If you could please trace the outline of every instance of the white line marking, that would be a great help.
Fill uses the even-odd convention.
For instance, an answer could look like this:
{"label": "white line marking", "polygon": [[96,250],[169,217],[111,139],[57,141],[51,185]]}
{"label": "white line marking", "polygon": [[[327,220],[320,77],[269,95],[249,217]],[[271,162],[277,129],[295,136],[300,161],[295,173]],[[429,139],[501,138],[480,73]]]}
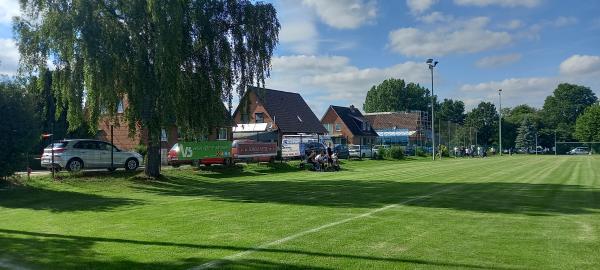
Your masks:
{"label": "white line marking", "polygon": [[425,195],[406,200],[399,203],[388,205],[362,214],[341,220],[330,223],[311,229],[304,231],[270,242],[251,248],[247,250],[230,255],[218,260],[214,260],[189,269],[190,270],[200,270],[214,268],[227,261],[231,261],[267,248],[281,244],[309,234],[318,232],[324,229],[347,223],[354,220],[371,216],[372,215],[396,207],[402,207],[404,204],[428,198],[439,193],[445,192],[459,187],[458,185],[453,187],[444,189]]}

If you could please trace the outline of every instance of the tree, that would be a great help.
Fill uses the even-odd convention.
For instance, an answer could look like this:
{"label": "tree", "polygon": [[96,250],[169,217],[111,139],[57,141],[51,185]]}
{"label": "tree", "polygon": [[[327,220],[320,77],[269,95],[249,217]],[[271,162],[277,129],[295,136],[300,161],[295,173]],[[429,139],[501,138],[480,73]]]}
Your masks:
{"label": "tree", "polygon": [[537,132],[532,121],[527,117],[523,119],[523,121],[518,129],[516,141],[515,143],[517,148],[530,150],[535,148],[536,142],[536,134]]}
{"label": "tree", "polygon": [[547,97],[543,106],[543,120],[548,127],[552,129],[556,129],[565,133],[571,134],[575,123],[578,117],[584,112],[586,108],[597,102],[597,98],[590,88],[572,84],[562,83],[554,90],[553,95]]}
{"label": "tree", "polygon": [[431,98],[429,90],[417,84],[411,83],[406,84],[404,80],[391,78],[384,81],[381,84],[374,86],[368,91],[363,108],[367,113],[376,112],[404,111],[413,110],[427,111],[431,102]]}
{"label": "tree", "polygon": [[147,150],[146,176],[159,177],[160,151],[160,130],[173,122],[186,134],[204,135],[214,127],[224,123],[223,99],[231,105],[233,94],[243,95],[246,86],[252,84],[264,85],[264,80],[268,76],[272,53],[277,43],[280,26],[273,5],[259,2],[253,3],[247,0],[215,1],[188,0],[174,1],[144,0],[119,1],[115,0],[95,1],[51,1],[21,0],[23,17],[15,19],[14,27],[21,57],[21,69],[34,74],[43,69],[48,59],[52,59],[55,67],[52,77],[53,88],[57,95],[57,102],[67,107],[67,118],[70,130],[81,126],[85,117],[93,131],[101,117],[115,118],[119,101],[126,98],[127,102],[125,117],[132,132],[140,126],[147,131]]}
{"label": "tree", "polygon": [[489,145],[493,143],[497,137],[498,116],[497,111],[494,104],[489,102],[481,102],[478,106],[468,113],[466,118],[465,123],[468,127],[475,129],[477,132],[477,138],[478,144]]}
{"label": "tree", "polygon": [[576,120],[575,136],[579,141],[586,142],[600,142],[600,104],[596,104],[587,108],[583,114]]}
{"label": "tree", "polygon": [[455,101],[451,99],[444,99],[440,106],[439,111],[438,117],[443,121],[449,121],[456,124],[460,124],[464,122],[465,116],[465,107],[464,102],[459,100]]}
{"label": "tree", "polygon": [[541,124],[539,113],[539,111],[535,108],[525,104],[521,104],[523,105],[518,105],[513,108],[504,108],[503,111],[502,133],[503,147],[511,148],[516,147],[516,140],[518,133],[519,128],[523,122],[523,120],[527,118],[532,121],[537,128],[539,128]]}
{"label": "tree", "polygon": [[27,160],[27,154],[31,147],[39,140],[40,136],[38,129],[39,125],[34,109],[35,105],[33,97],[25,92],[19,85],[13,82],[0,82],[0,150],[0,178],[5,178],[12,175],[15,172],[24,168]]}

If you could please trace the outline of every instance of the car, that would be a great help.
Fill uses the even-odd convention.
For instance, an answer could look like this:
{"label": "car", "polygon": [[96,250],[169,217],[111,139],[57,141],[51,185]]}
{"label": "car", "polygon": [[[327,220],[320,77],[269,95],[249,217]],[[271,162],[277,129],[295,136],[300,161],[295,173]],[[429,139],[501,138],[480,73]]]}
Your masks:
{"label": "car", "polygon": [[322,152],[326,152],[327,148],[323,143],[317,142],[307,142],[309,143],[304,143],[304,155],[306,156],[310,156],[311,152],[314,151],[318,154]]}
{"label": "car", "polygon": [[367,145],[350,145],[349,148],[349,156],[352,157],[363,158],[372,156],[372,148]]}
{"label": "car", "polygon": [[574,148],[568,152],[567,153],[567,154],[572,155],[589,155],[590,152],[588,147],[577,147],[575,148]]}
{"label": "car", "polygon": [[[111,171],[121,167],[128,171],[134,171],[143,163],[143,157],[139,153],[120,150],[110,143],[98,140],[88,139],[70,139],[53,143],[44,149],[41,159],[41,166],[52,170],[60,170],[65,169],[68,171],[74,172],[86,169],[96,169],[105,168]],[[113,159],[111,163],[111,151]]]}
{"label": "car", "polygon": [[379,155],[379,150],[382,149],[389,149],[390,147],[390,145],[376,145],[372,147],[373,154],[375,155]]}
{"label": "car", "polygon": [[335,153],[337,153],[339,159],[348,159],[350,155],[348,146],[347,145],[339,144],[334,146],[333,151]]}

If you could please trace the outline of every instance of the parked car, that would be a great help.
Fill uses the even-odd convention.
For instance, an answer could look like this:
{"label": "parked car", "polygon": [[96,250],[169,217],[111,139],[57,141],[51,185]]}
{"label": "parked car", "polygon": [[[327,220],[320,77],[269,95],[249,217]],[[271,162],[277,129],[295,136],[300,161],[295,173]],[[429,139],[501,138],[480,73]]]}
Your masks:
{"label": "parked car", "polygon": [[338,154],[338,158],[341,159],[348,159],[350,156],[349,149],[347,145],[339,144],[337,145],[335,145],[333,149],[333,152]]}
{"label": "parked car", "polygon": [[371,157],[372,155],[372,150],[370,146],[366,145],[350,145],[349,148],[349,156],[352,157],[356,157],[360,158]]}
{"label": "parked car", "polygon": [[309,156],[313,150],[314,151],[317,153],[326,152],[327,148],[323,143],[317,142],[311,142],[307,143],[304,143],[304,154],[305,156]]}
{"label": "parked car", "polygon": [[390,147],[390,145],[377,145],[373,146],[372,150],[374,155],[379,155],[379,150],[382,149],[389,149]]}
{"label": "parked car", "polygon": [[[113,172],[117,168],[124,168],[129,171],[133,171],[137,169],[143,161],[143,157],[139,153],[133,152],[123,151],[111,144],[103,141],[87,139],[74,139],[70,140],[66,140],[54,143],[45,148],[41,158],[41,165],[46,168],[58,170],[65,169],[69,171],[79,171],[83,169],[92,169],[105,168]],[[111,164],[111,147],[113,159]],[[52,154],[54,154],[54,164],[52,161]]]}
{"label": "parked car", "polygon": [[578,147],[574,148],[568,152],[567,153],[567,154],[572,155],[589,155],[590,153],[589,148],[587,147]]}

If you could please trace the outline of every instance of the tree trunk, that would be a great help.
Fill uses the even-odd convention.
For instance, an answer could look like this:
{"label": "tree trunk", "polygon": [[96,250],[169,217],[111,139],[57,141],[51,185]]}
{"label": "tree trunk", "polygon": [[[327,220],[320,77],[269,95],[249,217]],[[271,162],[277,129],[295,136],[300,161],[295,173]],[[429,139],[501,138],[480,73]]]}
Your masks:
{"label": "tree trunk", "polygon": [[147,161],[145,167],[145,172],[146,176],[153,178],[158,178],[160,175],[161,156],[160,155],[160,139],[158,134],[149,130],[148,134],[147,147]]}

